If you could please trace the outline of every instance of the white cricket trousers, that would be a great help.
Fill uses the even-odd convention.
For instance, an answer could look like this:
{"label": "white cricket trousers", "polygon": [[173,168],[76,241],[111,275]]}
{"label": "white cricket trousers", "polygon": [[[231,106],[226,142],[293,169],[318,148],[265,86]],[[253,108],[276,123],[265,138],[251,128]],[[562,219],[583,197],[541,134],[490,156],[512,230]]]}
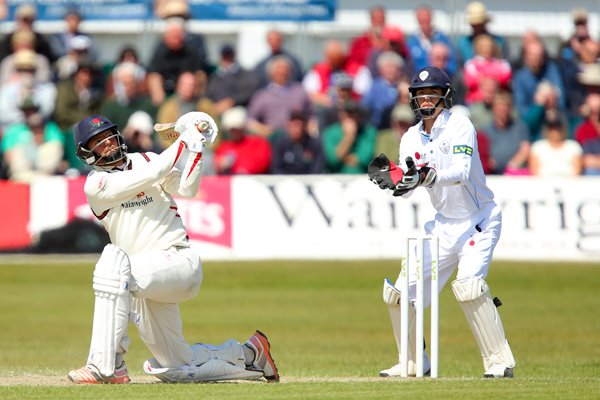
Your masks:
{"label": "white cricket trousers", "polygon": [[[457,267],[458,269],[456,278],[477,277],[485,280],[491,263],[494,249],[500,237],[502,221],[501,208],[493,203],[468,218],[460,219],[448,218],[438,213],[433,220],[425,223],[425,234],[438,236],[439,240],[439,287],[441,291],[453,274]],[[431,260],[430,241],[424,241],[424,254],[423,270],[425,282],[424,289],[424,307],[429,306],[431,297]],[[414,302],[416,298],[416,245],[414,241],[410,248],[409,301]],[[394,286],[401,288],[400,276]]]}
{"label": "white cricket trousers", "polygon": [[162,367],[179,367],[183,365],[190,365],[192,360],[192,351],[189,344],[184,340],[182,322],[178,303],[195,297],[199,290],[202,280],[202,271],[200,258],[192,248],[173,248],[167,250],[158,250],[141,253],[130,257],[131,271],[137,290],[133,291],[132,312],[133,319],[142,340]]}

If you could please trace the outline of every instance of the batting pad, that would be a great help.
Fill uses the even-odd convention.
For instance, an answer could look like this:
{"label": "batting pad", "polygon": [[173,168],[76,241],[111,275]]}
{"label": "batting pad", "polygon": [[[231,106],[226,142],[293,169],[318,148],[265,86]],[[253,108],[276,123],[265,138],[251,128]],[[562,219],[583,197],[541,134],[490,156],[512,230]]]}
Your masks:
{"label": "batting pad", "polygon": [[127,349],[128,340],[126,336],[131,304],[130,286],[131,280],[131,271],[130,264],[127,254],[117,246],[108,243],[104,249],[95,267],[93,281],[93,286],[95,297],[95,302],[92,335],[88,364],[96,366],[102,375],[108,377],[114,375],[116,352],[124,353]]}
{"label": "batting pad", "polygon": [[198,343],[191,346],[193,351],[192,362],[195,365],[200,365],[209,361],[212,359],[217,359],[245,368],[245,358],[243,349],[241,344],[233,339],[231,339],[218,346],[217,345]]}
{"label": "batting pad", "polygon": [[513,368],[516,364],[502,325],[499,314],[491,296],[489,288],[485,281],[476,277],[470,277],[453,281],[451,286],[454,294],[461,306],[482,354],[485,371],[489,370],[491,367],[500,365],[506,368]]}
{"label": "batting pad", "polygon": [[165,382],[173,383],[196,382],[210,382],[232,380],[257,380],[263,378],[263,373],[258,371],[247,370],[244,363],[245,359],[242,345],[236,341],[231,339],[218,346],[198,343],[192,346],[193,354],[193,365],[186,365],[175,368],[162,368],[156,359],[150,359],[145,362],[143,367],[145,372],[156,377]]}

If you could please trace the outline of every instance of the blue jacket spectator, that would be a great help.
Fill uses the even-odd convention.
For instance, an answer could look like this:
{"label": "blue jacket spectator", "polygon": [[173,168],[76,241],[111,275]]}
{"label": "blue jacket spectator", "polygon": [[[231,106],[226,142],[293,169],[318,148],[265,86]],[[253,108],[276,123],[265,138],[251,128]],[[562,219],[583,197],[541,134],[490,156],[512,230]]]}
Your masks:
{"label": "blue jacket spectator", "polygon": [[282,33],[276,30],[270,30],[267,34],[267,40],[270,50],[269,54],[258,63],[255,68],[255,71],[259,77],[261,86],[263,87],[268,85],[271,81],[267,67],[268,63],[274,58],[280,56],[285,56],[290,60],[291,68],[290,80],[293,82],[301,82],[303,78],[303,70],[302,65],[298,58],[288,51],[283,48],[283,42],[284,42]]}
{"label": "blue jacket spectator", "polygon": [[433,43],[442,42],[450,49],[448,63],[445,71],[451,76],[456,72],[457,66],[456,56],[452,42],[448,36],[435,28],[432,24],[432,9],[428,6],[424,5],[417,8],[415,12],[416,18],[420,28],[419,31],[409,36],[407,40],[407,45],[411,62],[414,69],[417,70],[431,65],[429,55]]}
{"label": "blue jacket spectator", "polygon": [[513,92],[515,107],[523,115],[534,102],[534,96],[539,85],[543,82],[549,82],[558,92],[557,105],[559,109],[564,110],[566,106],[566,101],[565,90],[560,71],[556,63],[546,57],[543,44],[538,42],[533,42],[524,48],[524,66],[516,71],[513,77]]}
{"label": "blue jacket spectator", "polygon": [[394,52],[382,52],[377,61],[379,76],[375,78],[369,90],[361,100],[362,104],[370,114],[369,123],[379,129],[386,129],[390,127],[390,121],[389,114],[399,98],[398,87],[403,75],[402,69],[404,65],[404,61],[399,55]]}

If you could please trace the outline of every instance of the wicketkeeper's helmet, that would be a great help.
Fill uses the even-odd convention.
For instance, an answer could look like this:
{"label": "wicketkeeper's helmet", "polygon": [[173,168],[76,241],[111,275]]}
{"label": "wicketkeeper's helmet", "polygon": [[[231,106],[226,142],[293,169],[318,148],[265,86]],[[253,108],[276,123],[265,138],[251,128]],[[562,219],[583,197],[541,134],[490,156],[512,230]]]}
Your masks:
{"label": "wicketkeeper's helmet", "polygon": [[[417,71],[413,76],[409,87],[410,101],[410,105],[416,116],[420,119],[425,119],[432,118],[438,108],[443,108],[448,109],[452,107],[452,98],[454,94],[454,89],[451,84],[450,79],[444,71],[436,67],[426,67]],[[422,108],[419,104],[419,99],[423,96],[416,96],[417,90],[424,88],[441,88],[444,94],[440,96],[434,96],[428,95],[429,98],[437,97],[438,100],[433,108]]]}
{"label": "wicketkeeper's helmet", "polygon": [[[75,128],[74,137],[76,148],[76,155],[86,164],[99,169],[105,169],[106,164],[111,164],[125,158],[127,149],[123,135],[118,131],[118,126],[102,115],[95,114],[87,117],[78,123]],[[95,151],[95,147],[91,149],[87,147],[91,139],[100,134],[110,130],[114,133],[111,137],[115,137],[118,143],[118,147],[108,155],[102,156]]]}

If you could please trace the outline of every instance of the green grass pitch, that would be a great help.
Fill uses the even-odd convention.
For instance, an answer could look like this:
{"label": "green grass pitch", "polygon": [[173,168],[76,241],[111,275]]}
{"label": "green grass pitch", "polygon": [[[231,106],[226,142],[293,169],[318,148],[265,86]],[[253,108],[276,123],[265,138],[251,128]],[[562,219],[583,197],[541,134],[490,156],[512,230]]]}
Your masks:
{"label": "green grass pitch", "polygon": [[257,328],[268,334],[282,378],[280,384],[242,383],[171,385],[155,383],[143,374],[141,363],[150,356],[131,325],[132,346],[126,358],[134,384],[119,386],[79,386],[70,384],[66,377],[68,370],[84,365],[89,344],[93,306],[91,282],[94,261],[49,263],[39,259],[24,263],[11,263],[10,258],[0,262],[0,399],[161,399],[261,399],[600,399],[600,299],[600,264],[594,263],[493,262],[488,280],[493,295],[504,301],[500,313],[518,364],[513,380],[485,380],[478,350],[460,308],[447,284],[440,297],[440,379],[409,380],[377,378],[378,371],[393,364],[397,358],[388,315],[380,294],[384,277],[396,278],[399,261],[323,261],[205,262],[203,288],[195,299],[181,305],[186,339],[191,342],[220,343],[232,337],[242,342]]}

